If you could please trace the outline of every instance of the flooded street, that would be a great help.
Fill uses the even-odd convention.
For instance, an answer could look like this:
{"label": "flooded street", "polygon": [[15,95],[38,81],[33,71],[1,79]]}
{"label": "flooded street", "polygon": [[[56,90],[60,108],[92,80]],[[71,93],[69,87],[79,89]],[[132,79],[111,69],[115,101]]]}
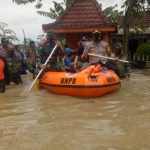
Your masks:
{"label": "flooded street", "polygon": [[130,81],[122,81],[122,86],[121,90],[98,98],[89,99],[85,99],[66,96],[55,95],[43,90],[41,91],[33,90],[29,93],[25,91],[25,87],[31,84],[31,80],[26,77],[27,81],[24,80],[24,85],[20,85],[16,87],[8,87],[8,88],[5,94],[0,94],[0,150],[149,150],[150,148],[150,70],[133,70],[131,76],[132,76]]}

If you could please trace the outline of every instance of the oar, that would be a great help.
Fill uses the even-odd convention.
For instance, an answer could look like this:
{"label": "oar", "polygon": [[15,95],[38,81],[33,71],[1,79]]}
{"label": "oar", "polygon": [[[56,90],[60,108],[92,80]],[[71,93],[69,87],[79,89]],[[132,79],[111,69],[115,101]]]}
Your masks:
{"label": "oar", "polygon": [[[39,77],[43,70],[42,68],[32,83],[28,90],[29,91],[31,91],[32,88],[35,83]],[[57,47],[57,45],[55,45],[55,46],[47,59],[44,64],[45,66],[47,64],[54,52]]]}
{"label": "oar", "polygon": [[[108,57],[99,55],[95,55],[95,54],[88,53],[89,56],[100,57],[98,58],[103,58],[111,60],[115,60],[115,58]],[[126,63],[129,63],[129,61],[124,60],[120,60],[120,58],[118,61]]]}

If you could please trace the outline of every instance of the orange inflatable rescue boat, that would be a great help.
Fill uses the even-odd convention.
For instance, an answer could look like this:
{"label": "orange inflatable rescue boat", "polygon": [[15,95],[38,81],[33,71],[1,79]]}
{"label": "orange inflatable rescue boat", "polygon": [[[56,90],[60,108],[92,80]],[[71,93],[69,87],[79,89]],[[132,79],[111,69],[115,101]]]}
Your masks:
{"label": "orange inflatable rescue boat", "polygon": [[118,90],[120,87],[121,83],[119,78],[113,71],[109,70],[99,71],[95,71],[96,68],[92,66],[89,66],[89,67],[82,71],[78,73],[57,72],[46,72],[42,77],[39,82],[39,88],[41,89],[45,89],[53,93],[57,94],[74,96],[79,97],[95,97],[100,96],[107,93]]}

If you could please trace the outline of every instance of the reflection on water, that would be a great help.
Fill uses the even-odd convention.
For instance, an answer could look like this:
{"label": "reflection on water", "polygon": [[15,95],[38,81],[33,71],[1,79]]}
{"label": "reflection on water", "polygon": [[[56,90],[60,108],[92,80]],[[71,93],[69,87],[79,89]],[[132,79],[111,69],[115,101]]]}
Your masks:
{"label": "reflection on water", "polygon": [[150,70],[134,70],[130,82],[122,81],[122,87],[120,91],[97,98],[90,99],[86,99],[64,96],[55,95],[43,90],[44,91],[32,90],[29,94],[25,89],[31,82],[30,77],[24,77],[24,85],[20,85],[16,87],[9,87],[5,94],[0,94],[0,150],[150,150],[150,145],[149,141],[150,137],[150,91],[149,93],[150,85]]}

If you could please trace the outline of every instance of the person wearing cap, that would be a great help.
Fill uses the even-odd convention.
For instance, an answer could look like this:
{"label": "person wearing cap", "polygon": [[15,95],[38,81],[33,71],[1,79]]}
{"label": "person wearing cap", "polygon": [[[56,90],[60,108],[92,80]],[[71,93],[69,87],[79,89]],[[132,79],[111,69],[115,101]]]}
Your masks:
{"label": "person wearing cap", "polygon": [[[116,65],[119,70],[119,77],[122,79],[126,78],[124,79],[129,80],[130,76],[130,67],[129,63],[125,63],[118,61],[114,62],[116,63]],[[121,43],[116,43],[115,50],[115,56],[120,59],[123,60],[127,60],[126,56],[123,52],[123,48]]]}
{"label": "person wearing cap", "polygon": [[[110,61],[105,58],[101,58],[93,56],[89,56],[88,55],[88,53],[109,57],[114,57],[114,55],[112,53],[108,43],[104,41],[102,41],[102,36],[100,31],[96,30],[92,33],[92,37],[93,39],[92,41],[87,43],[84,48],[84,51],[82,57],[83,59],[87,60],[88,57],[89,57],[89,62],[92,66],[94,64],[98,64],[100,63],[102,67],[105,67],[111,70],[115,71],[115,72],[118,76],[118,69],[115,64]],[[118,58],[114,58],[117,60],[118,60]]]}
{"label": "person wearing cap", "polygon": [[21,58],[19,54],[15,51],[15,46],[12,44],[9,45],[8,53],[6,59],[8,65],[9,75],[10,84],[14,84],[13,85],[21,83],[22,85],[21,72]]}
{"label": "person wearing cap", "polygon": [[[35,69],[36,74],[38,73],[40,69],[53,70],[53,71],[57,70],[57,71],[61,69],[62,65],[62,60],[64,53],[64,51],[61,45],[60,41],[56,41],[56,38],[54,33],[52,32],[48,32],[46,38],[47,38],[45,42],[41,47],[41,48],[38,53],[37,55],[39,56],[36,62],[36,71]],[[44,64],[50,54],[55,46],[56,44],[57,46],[57,47],[55,51],[50,60],[46,66]]]}
{"label": "person wearing cap", "polygon": [[67,47],[66,49],[65,47],[65,52],[64,63],[66,70],[66,71],[70,71],[71,68],[70,68],[72,65],[73,64],[72,55],[73,50],[71,48]]}
{"label": "person wearing cap", "polygon": [[10,84],[17,84],[22,83],[21,76],[20,77],[21,65],[21,58],[19,54],[15,51],[15,48],[13,44],[11,43],[6,39],[3,39],[1,40],[3,49],[1,50],[0,55],[2,57],[6,60],[7,64],[7,66],[5,70],[5,83],[9,85]]}

